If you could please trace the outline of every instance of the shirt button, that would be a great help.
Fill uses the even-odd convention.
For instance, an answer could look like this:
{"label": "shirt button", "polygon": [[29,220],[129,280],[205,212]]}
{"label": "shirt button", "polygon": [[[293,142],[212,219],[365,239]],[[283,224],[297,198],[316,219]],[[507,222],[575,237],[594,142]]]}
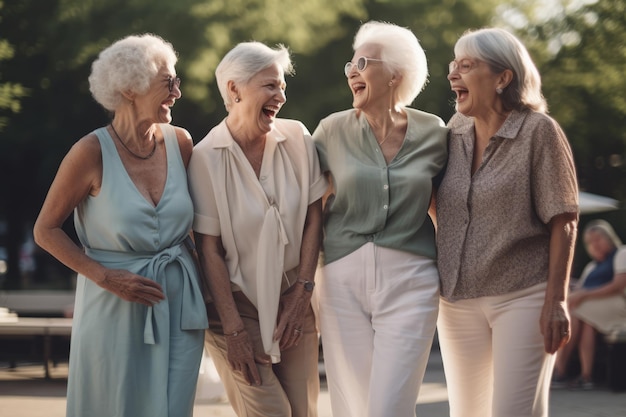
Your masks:
{"label": "shirt button", "polygon": [[384,205],[383,207],[386,211],[388,209],[388,205]]}
{"label": "shirt button", "polygon": [[265,181],[267,177],[266,176],[262,176],[259,178],[263,181]]}
{"label": "shirt button", "polygon": [[386,183],[383,187],[383,189],[387,190],[389,187]]}

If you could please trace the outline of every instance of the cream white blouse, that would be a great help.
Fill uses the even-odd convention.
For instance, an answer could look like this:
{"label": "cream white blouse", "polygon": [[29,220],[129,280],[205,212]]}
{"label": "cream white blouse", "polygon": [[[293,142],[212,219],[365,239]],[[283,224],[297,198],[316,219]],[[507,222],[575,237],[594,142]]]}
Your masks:
{"label": "cream white blouse", "polygon": [[277,119],[273,129],[267,136],[259,179],[241,149],[232,137],[224,121],[215,127],[195,146],[188,169],[190,191],[194,205],[193,231],[212,236],[220,236],[226,253],[225,259],[232,283],[239,287],[258,309],[261,334],[265,351],[277,363],[280,359],[279,343],[273,341],[273,333],[276,325],[282,280],[285,272],[296,268],[300,261],[300,249],[308,206],[323,196],[328,185],[320,170],[317,153],[309,132],[303,124],[295,120]]}

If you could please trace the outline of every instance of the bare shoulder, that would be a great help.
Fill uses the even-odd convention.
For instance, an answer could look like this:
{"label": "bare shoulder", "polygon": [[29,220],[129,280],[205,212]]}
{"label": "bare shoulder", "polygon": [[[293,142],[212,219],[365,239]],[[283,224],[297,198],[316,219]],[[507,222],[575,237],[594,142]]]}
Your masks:
{"label": "bare shoulder", "polygon": [[100,143],[96,134],[92,132],[78,140],[72,147],[64,159],[62,164],[64,168],[77,178],[82,178],[90,190],[90,194],[94,195],[98,193],[102,180],[102,151]]}
{"label": "bare shoulder", "polygon": [[185,129],[181,127],[173,126],[179,146],[181,154],[185,167],[187,167],[189,161],[193,150],[193,143],[192,138],[189,132]]}
{"label": "bare shoulder", "polygon": [[76,168],[88,170],[99,167],[101,170],[102,162],[102,152],[99,140],[95,133],[92,132],[78,140],[72,147],[66,156],[64,160],[72,163]]}

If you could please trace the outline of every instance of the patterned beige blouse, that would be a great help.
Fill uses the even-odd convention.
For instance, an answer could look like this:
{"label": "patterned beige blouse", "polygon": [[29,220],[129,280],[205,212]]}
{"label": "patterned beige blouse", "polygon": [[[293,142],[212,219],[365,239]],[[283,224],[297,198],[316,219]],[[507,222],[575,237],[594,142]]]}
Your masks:
{"label": "patterned beige blouse", "polygon": [[559,214],[578,211],[578,194],[575,170],[571,149],[564,134],[556,122],[545,114],[528,111],[524,112],[513,111],[487,146],[480,167],[471,175],[474,137],[474,120],[457,113],[449,122],[450,132],[448,168],[437,195],[437,217],[438,221],[437,244],[442,296],[448,300],[463,299],[505,294],[547,281],[548,273],[550,234],[548,224],[553,217]]}

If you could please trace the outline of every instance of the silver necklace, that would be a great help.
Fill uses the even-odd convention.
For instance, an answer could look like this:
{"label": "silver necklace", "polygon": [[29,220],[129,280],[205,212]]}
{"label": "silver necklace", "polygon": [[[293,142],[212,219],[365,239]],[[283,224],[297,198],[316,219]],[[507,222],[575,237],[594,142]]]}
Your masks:
{"label": "silver necklace", "polygon": [[394,127],[393,124],[390,130],[387,134],[383,139],[382,141],[378,142],[380,147],[381,146],[382,146],[385,141],[390,137],[394,130]]}
{"label": "silver necklace", "polygon": [[150,159],[154,154],[156,150],[157,145],[156,140],[154,134],[152,135],[153,143],[153,147],[150,153],[146,156],[142,156],[135,153],[131,150],[128,147],[121,138],[111,123],[110,125],[117,138],[122,145],[130,154],[139,159],[144,160]]}

